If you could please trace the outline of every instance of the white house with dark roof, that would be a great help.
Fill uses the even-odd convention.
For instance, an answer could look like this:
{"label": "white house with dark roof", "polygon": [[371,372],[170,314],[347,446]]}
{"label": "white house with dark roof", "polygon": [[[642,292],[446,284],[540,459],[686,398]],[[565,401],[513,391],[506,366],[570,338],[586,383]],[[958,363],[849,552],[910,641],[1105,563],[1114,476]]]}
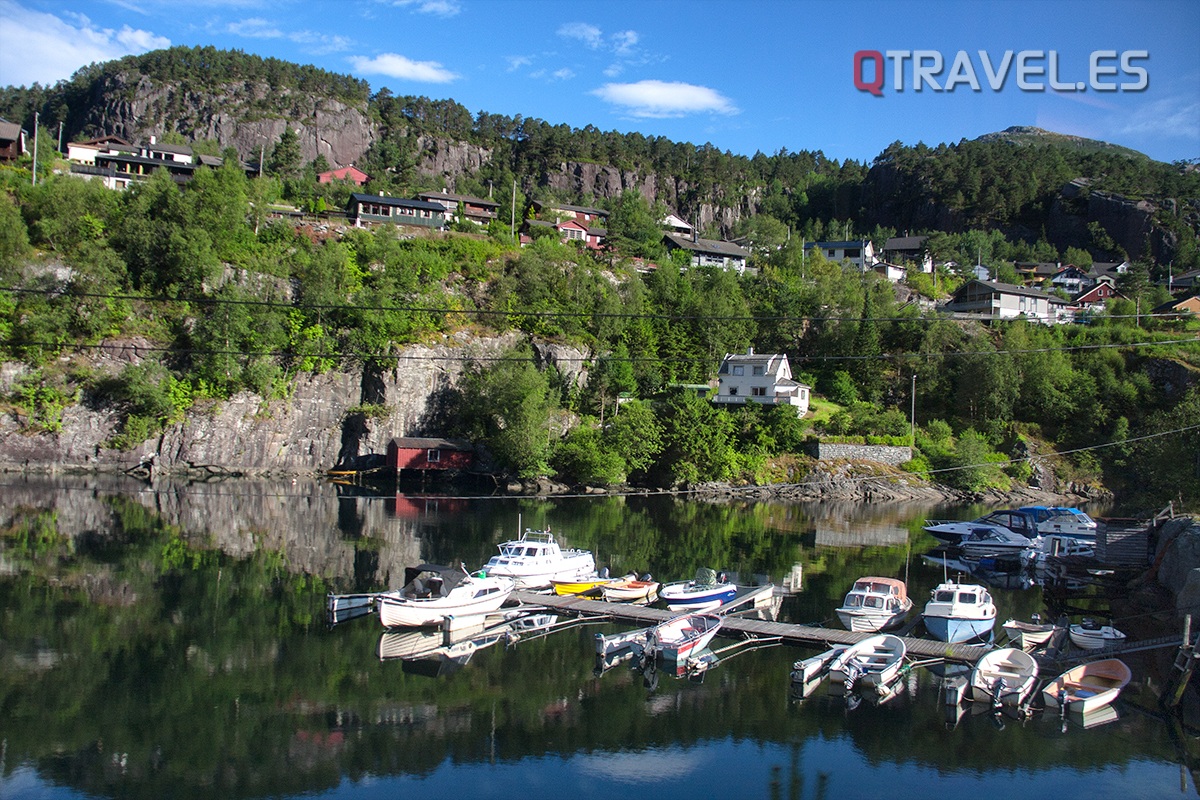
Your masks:
{"label": "white house with dark roof", "polygon": [[1061,298],[1035,289],[985,280],[972,280],[960,287],[948,302],[939,308],[945,312],[983,317],[993,319],[1013,319],[1024,316],[1046,324],[1051,324],[1066,321],[1069,316],[1067,309],[1068,303]]}
{"label": "white house with dark roof", "polygon": [[700,238],[694,235],[690,236],[672,233],[665,233],[663,239],[668,251],[683,250],[689,254],[692,266],[703,267],[718,267],[733,270],[740,274],[745,271],[749,255],[748,251],[733,243]]}
{"label": "white house with dark roof", "polygon": [[814,250],[820,252],[826,259],[836,262],[848,261],[861,271],[865,272],[871,269],[878,260],[872,242],[868,240],[850,240],[846,241],[824,241],[808,242],[803,246],[806,251]]}
{"label": "white house with dark roof", "polygon": [[811,387],[793,380],[787,354],[755,354],[752,347],[743,354],[726,354],[718,371],[718,386],[716,394],[712,398],[712,403],[729,404],[759,403],[765,405],[787,405],[795,408],[801,417],[808,411]]}
{"label": "white house with dark roof", "polygon": [[918,264],[923,273],[931,273],[933,269],[933,259],[926,246],[929,236],[905,236],[903,237],[893,237],[886,240],[883,250],[884,256],[891,263],[901,265],[911,263]]}
{"label": "white house with dark roof", "polygon": [[451,193],[444,190],[422,192],[417,194],[417,199],[442,205],[445,210],[444,215],[448,222],[456,222],[458,213],[461,206],[464,219],[479,225],[484,226],[497,219],[499,204],[491,200],[468,195]]}

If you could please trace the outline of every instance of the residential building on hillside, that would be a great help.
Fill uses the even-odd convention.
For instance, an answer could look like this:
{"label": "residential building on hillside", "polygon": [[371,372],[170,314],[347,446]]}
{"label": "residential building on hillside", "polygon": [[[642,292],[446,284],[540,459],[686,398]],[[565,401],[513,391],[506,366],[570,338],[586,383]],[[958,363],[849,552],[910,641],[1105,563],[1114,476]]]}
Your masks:
{"label": "residential building on hillside", "polygon": [[745,271],[750,252],[733,243],[699,238],[694,233],[690,236],[672,233],[665,233],[663,239],[668,251],[683,250],[689,254],[692,266],[703,267],[719,267],[732,270],[740,274]]}
{"label": "residential building on hillside", "polygon": [[440,204],[444,209],[445,217],[448,222],[457,222],[460,206],[465,220],[484,226],[497,219],[500,204],[491,200],[460,194],[454,194],[444,190],[418,193],[417,198],[423,201]]}
{"label": "residential building on hillside", "polygon": [[1058,262],[1015,262],[1014,266],[1023,284],[1028,285],[1040,284],[1051,278],[1062,269],[1062,264]]}
{"label": "residential building on hillside", "polygon": [[1082,269],[1074,265],[1067,265],[1054,274],[1049,281],[1053,287],[1062,289],[1070,294],[1075,294],[1090,288],[1095,284],[1095,279],[1091,277]]}
{"label": "residential building on hillside", "polygon": [[1106,281],[1094,284],[1092,287],[1079,293],[1071,299],[1070,307],[1077,312],[1099,309],[1104,307],[1108,300],[1115,297],[1124,298],[1111,282]]}
{"label": "residential building on hillside", "polygon": [[868,240],[851,240],[849,241],[823,241],[809,242],[804,245],[805,250],[816,250],[829,260],[837,262],[848,261],[861,271],[865,272],[871,269],[878,260],[872,242]]}
{"label": "residential building on hillside", "polygon": [[718,371],[718,386],[716,394],[712,398],[712,403],[725,404],[759,403],[766,405],[788,405],[795,408],[801,417],[808,411],[810,399],[810,387],[793,380],[789,362],[786,354],[755,354],[752,347],[743,354],[726,354]]}
{"label": "residential building on hillside", "polygon": [[[191,146],[159,143],[153,135],[147,145],[131,145],[116,137],[105,137],[84,142],[68,143],[68,157],[71,173],[89,179],[100,179],[109,189],[122,189],[134,182],[145,179],[158,170],[166,170],[177,183],[187,183],[199,167],[219,168],[225,162],[220,157],[195,154]],[[249,174],[251,170],[243,164],[242,168]]]}
{"label": "residential building on hillside", "polygon": [[341,168],[322,172],[317,175],[318,183],[324,184],[336,181],[347,181],[359,186],[365,185],[370,179],[369,175],[353,165]]}
{"label": "residential building on hillside", "polygon": [[693,226],[677,215],[669,212],[660,225],[666,231],[683,235],[690,236],[693,232]]}
{"label": "residential building on hillside", "polygon": [[533,200],[532,206],[538,219],[555,222],[565,219],[572,218],[584,226],[595,225],[603,227],[606,223],[609,213],[602,209],[572,205],[548,201]]}
{"label": "residential building on hillside", "polygon": [[883,253],[884,258],[890,262],[900,265],[917,264],[923,273],[931,273],[933,269],[933,259],[926,246],[929,236],[905,236],[889,238],[884,244]]}
{"label": "residential building on hillside", "polygon": [[346,209],[347,216],[359,227],[364,223],[374,223],[385,222],[438,229],[443,228],[445,223],[444,208],[441,204],[411,199],[386,196],[352,193]]}
{"label": "residential building on hillside", "polygon": [[1200,295],[1190,295],[1192,296],[1174,299],[1153,309],[1152,314],[1170,317],[1183,318],[1187,315],[1200,316]]}
{"label": "residential building on hillside", "polygon": [[26,132],[19,124],[0,118],[0,161],[13,161],[26,153]]}
{"label": "residential building on hillside", "polygon": [[1011,319],[1024,316],[1046,324],[1062,322],[1068,318],[1067,301],[1044,292],[1026,287],[976,279],[964,284],[940,310],[950,313],[977,316],[993,319]]}

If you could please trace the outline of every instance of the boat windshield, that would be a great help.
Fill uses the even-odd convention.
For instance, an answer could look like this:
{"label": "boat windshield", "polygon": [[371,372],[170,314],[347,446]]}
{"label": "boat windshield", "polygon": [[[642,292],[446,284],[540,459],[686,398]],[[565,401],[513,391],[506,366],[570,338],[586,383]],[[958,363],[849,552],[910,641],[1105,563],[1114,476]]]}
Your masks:
{"label": "boat windshield", "polygon": [[945,603],[953,602],[955,595],[954,591],[944,590],[935,591],[935,601]]}
{"label": "boat windshield", "polygon": [[973,592],[968,593],[966,592],[960,592],[958,596],[958,602],[966,604],[975,604],[977,601],[977,595]]}
{"label": "boat windshield", "polygon": [[863,600],[863,596],[856,594],[851,594],[846,597],[845,606],[848,607],[861,607]]}

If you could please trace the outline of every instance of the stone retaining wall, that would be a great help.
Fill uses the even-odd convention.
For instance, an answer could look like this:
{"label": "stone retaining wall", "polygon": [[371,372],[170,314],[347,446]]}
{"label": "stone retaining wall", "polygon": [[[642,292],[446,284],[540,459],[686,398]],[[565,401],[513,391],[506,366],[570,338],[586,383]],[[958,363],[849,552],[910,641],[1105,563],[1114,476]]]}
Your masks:
{"label": "stone retaining wall", "polygon": [[808,446],[810,454],[823,461],[842,459],[849,460],[868,460],[897,466],[912,459],[912,449],[908,447],[877,445],[864,445],[819,442]]}

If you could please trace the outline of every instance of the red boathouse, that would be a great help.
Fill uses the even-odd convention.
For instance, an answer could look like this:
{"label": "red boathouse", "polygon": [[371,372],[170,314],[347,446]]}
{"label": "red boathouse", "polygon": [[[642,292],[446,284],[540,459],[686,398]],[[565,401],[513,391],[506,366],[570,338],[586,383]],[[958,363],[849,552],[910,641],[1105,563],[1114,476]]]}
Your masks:
{"label": "red boathouse", "polygon": [[392,439],[388,444],[386,460],[386,466],[398,473],[402,470],[469,470],[475,465],[475,453],[473,445],[467,442],[436,438],[405,437]]}

